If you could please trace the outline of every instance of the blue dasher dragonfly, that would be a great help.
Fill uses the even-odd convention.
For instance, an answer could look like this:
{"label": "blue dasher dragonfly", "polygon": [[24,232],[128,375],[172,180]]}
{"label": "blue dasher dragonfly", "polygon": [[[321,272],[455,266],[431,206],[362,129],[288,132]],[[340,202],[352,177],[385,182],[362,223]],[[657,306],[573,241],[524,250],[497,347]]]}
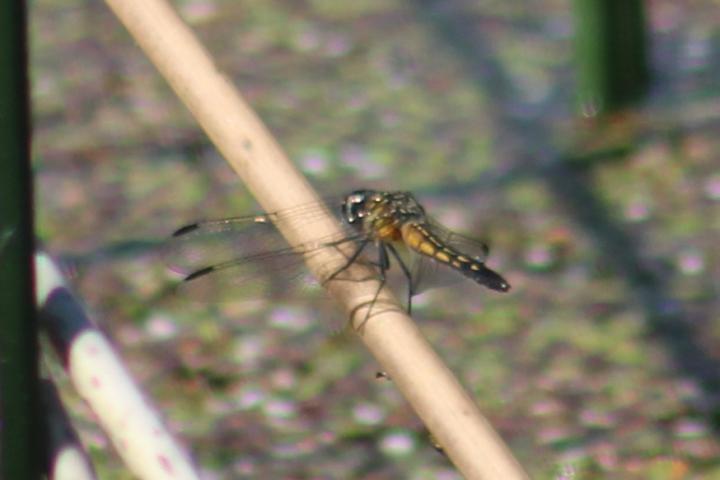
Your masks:
{"label": "blue dasher dragonfly", "polygon": [[182,227],[173,233],[169,246],[169,262],[172,269],[183,274],[185,285],[200,284],[222,275],[234,283],[244,286],[270,274],[289,279],[296,278],[304,260],[327,247],[351,245],[345,263],[327,275],[324,281],[341,280],[344,272],[356,261],[374,267],[382,289],[393,262],[397,265],[406,283],[408,313],[411,308],[412,297],[425,289],[455,280],[446,278],[449,271],[457,279],[467,278],[492,290],[506,293],[510,288],[509,283],[499,274],[486,266],[485,261],[489,251],[484,243],[448,230],[427,215],[424,208],[410,192],[396,191],[357,190],[337,200],[342,233],[307,243],[289,246],[276,227],[276,223],[301,218],[308,223],[323,215],[327,210],[324,203],[314,203],[271,213],[197,222]]}

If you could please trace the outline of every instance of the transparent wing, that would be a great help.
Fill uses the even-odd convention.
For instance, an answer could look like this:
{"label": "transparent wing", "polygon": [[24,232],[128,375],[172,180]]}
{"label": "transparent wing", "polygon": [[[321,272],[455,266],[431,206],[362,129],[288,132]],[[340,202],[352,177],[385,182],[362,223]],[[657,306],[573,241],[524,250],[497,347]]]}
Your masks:
{"label": "transparent wing", "polygon": [[289,288],[290,284],[311,283],[309,277],[298,283],[298,278],[304,273],[303,259],[314,254],[326,246],[355,242],[360,239],[358,234],[345,226],[338,220],[342,233],[317,239],[313,242],[289,246],[273,223],[278,220],[301,221],[307,224],[325,216],[327,212],[325,204],[313,203],[274,213],[197,222],[178,229],[167,242],[163,250],[163,256],[170,269],[183,275],[184,279],[178,289],[180,294],[194,300],[215,302],[265,294]]}
{"label": "transparent wing", "polygon": [[457,250],[467,256],[485,262],[489,253],[489,248],[487,244],[480,240],[466,236],[450,230],[440,224],[432,218],[428,218],[424,225],[430,233],[436,236],[442,242],[446,245]]}
{"label": "transparent wing", "polygon": [[[276,221],[301,221],[306,225],[326,216],[329,210],[325,202],[313,202],[277,212],[201,221],[184,226],[175,231],[168,241],[164,250],[166,261],[172,270],[187,276],[195,271],[210,266],[219,266],[230,261],[240,261],[245,258],[251,259],[263,254],[282,253],[286,249],[302,253],[310,249],[311,245],[288,245],[275,226]],[[341,200],[339,197],[329,197],[327,204],[339,204]],[[319,239],[317,243],[331,241],[335,239]],[[342,223],[338,218],[338,223],[342,228]]]}

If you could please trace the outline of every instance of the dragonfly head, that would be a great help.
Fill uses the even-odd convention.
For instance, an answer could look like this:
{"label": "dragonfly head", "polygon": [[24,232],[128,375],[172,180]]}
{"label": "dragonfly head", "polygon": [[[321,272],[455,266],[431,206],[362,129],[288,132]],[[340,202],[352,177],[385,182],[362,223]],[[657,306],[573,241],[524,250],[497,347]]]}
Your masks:
{"label": "dragonfly head", "polygon": [[368,203],[376,193],[375,191],[362,189],[354,191],[346,196],[341,207],[342,215],[343,219],[350,225],[360,228],[363,220],[368,214]]}

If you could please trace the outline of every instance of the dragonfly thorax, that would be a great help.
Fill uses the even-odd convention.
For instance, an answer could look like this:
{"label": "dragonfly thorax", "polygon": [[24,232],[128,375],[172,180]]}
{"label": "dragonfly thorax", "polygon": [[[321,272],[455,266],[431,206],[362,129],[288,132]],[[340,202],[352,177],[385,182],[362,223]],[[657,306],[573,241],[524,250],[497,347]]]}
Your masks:
{"label": "dragonfly thorax", "polygon": [[371,190],[357,190],[346,196],[342,206],[343,219],[350,225],[359,231],[370,234],[377,238],[385,240],[398,240],[400,236],[400,228],[406,223],[412,221],[422,221],[425,217],[425,210],[417,201],[411,193],[399,191],[393,192],[382,192]]}

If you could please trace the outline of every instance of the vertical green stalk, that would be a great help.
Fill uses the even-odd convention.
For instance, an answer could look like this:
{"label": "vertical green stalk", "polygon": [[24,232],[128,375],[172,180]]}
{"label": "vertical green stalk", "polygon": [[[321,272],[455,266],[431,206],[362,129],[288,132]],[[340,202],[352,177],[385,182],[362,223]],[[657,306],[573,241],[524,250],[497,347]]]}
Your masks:
{"label": "vertical green stalk", "polygon": [[611,112],[630,105],[642,99],[647,90],[649,78],[646,43],[645,17],[642,0],[573,0],[576,34],[576,53],[579,76],[578,96],[583,114],[594,115]]}
{"label": "vertical green stalk", "polygon": [[39,479],[42,463],[39,426],[37,356],[35,310],[33,286],[33,257],[34,245],[30,156],[29,103],[27,73],[26,7],[24,1],[10,1],[0,3],[0,110],[0,323],[0,419],[0,479]]}

